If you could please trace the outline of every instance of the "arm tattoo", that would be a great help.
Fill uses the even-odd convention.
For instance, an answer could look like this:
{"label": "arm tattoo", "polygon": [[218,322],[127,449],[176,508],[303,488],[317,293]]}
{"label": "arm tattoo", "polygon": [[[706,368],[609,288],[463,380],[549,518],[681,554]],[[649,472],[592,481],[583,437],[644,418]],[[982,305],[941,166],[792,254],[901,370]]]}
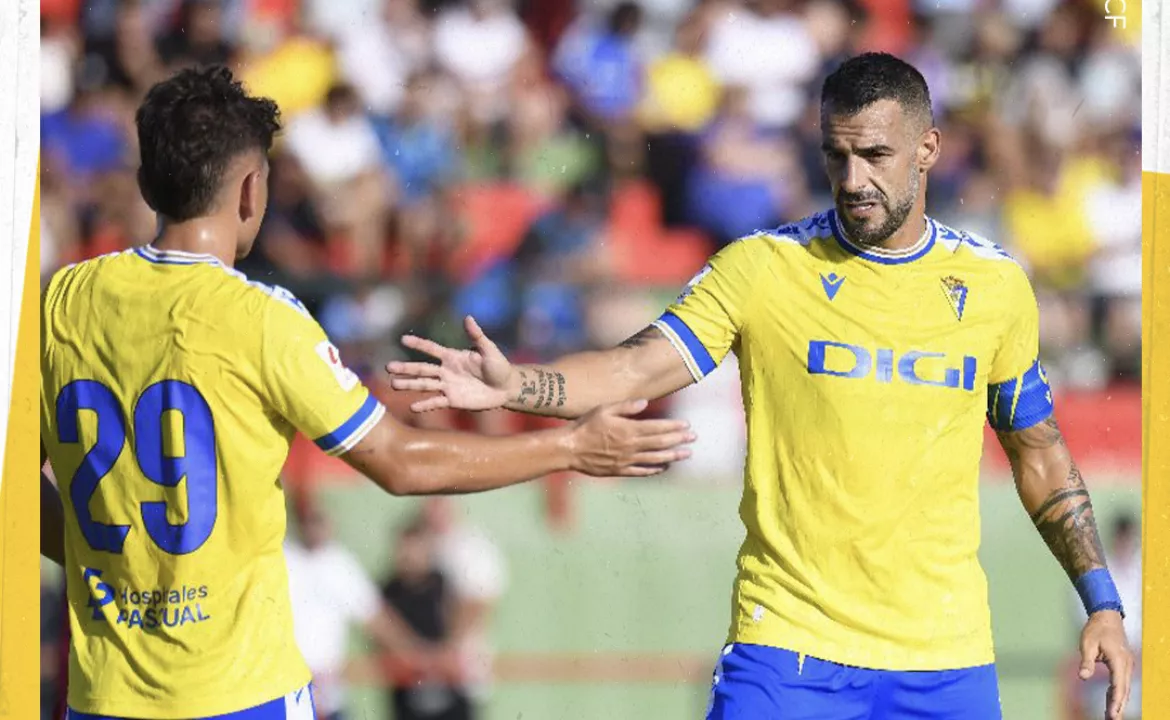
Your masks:
{"label": "arm tattoo", "polygon": [[529,397],[536,395],[536,379],[530,379],[529,373],[525,370],[520,370],[521,380],[521,388],[514,401],[519,405],[527,407]]}
{"label": "arm tattoo", "polygon": [[[1081,489],[1067,489],[1053,492],[1039,509],[1031,514],[1031,518],[1034,524],[1039,522],[1050,511],[1058,504],[1070,500],[1089,497],[1087,490]],[[1074,467],[1073,472],[1078,472]]]}
{"label": "arm tattoo", "polygon": [[662,333],[657,327],[651,326],[647,327],[620,343],[618,347],[622,348],[631,349],[640,347],[657,338],[664,337]]}
{"label": "arm tattoo", "polygon": [[[1079,468],[1069,457],[1067,474],[1060,486],[1051,489],[1035,509],[1029,508],[1031,519],[1043,539],[1070,579],[1074,580],[1090,570],[1106,566],[1105,555],[1096,524],[1091,500]],[[1051,459],[1045,458],[1029,463],[1029,455],[1046,454],[1059,447],[1060,456],[1067,457],[1065,442],[1055,421],[1051,417],[1043,423],[1023,431],[997,433],[1017,477],[1017,483],[1033,480],[1045,484],[1044,477],[1036,478],[1030,468],[1051,465]]]}
{"label": "arm tattoo", "polygon": [[[567,402],[566,380],[563,373],[542,366],[526,366],[520,369],[520,390],[512,399],[513,407],[536,410],[546,410],[554,407],[563,408]],[[648,326],[638,333],[619,344],[618,348],[633,349],[641,347],[657,339],[665,339],[663,333],[654,326]]]}
{"label": "arm tattoo", "polygon": [[[559,372],[536,367],[520,371],[521,381],[521,388],[514,400],[518,405],[535,409],[547,408],[552,407],[555,398],[556,407],[563,407],[566,401],[565,382],[564,375]],[[529,400],[534,400],[530,406]]]}
{"label": "arm tattoo", "polygon": [[1019,457],[1019,453],[1031,449],[1039,450],[1057,446],[1065,446],[1065,441],[1054,418],[1050,417],[1041,423],[1025,430],[1016,432],[996,432],[1006,453],[1013,464]]}
{"label": "arm tattoo", "polygon": [[1032,515],[1032,519],[1039,532],[1070,578],[1074,580],[1090,570],[1106,566],[1105,556],[1096,525],[1092,505],[1079,470],[1074,464],[1068,474],[1067,483],[1072,487],[1053,491],[1038,511]]}

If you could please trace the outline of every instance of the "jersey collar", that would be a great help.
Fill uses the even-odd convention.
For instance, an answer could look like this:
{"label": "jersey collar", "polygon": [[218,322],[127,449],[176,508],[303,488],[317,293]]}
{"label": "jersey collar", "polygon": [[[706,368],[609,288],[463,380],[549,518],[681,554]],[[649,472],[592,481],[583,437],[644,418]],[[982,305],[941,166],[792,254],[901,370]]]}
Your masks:
{"label": "jersey collar", "polygon": [[161,250],[150,244],[138,247],[134,251],[137,255],[154,264],[184,265],[207,264],[219,266],[223,264],[218,258],[210,254],[194,253],[176,250]]}
{"label": "jersey collar", "polygon": [[831,221],[834,236],[843,249],[856,256],[879,264],[894,265],[909,263],[919,259],[928,254],[935,244],[937,236],[937,227],[932,218],[926,217],[926,227],[922,236],[912,247],[892,253],[882,253],[860,247],[849,240],[841,227],[837,213],[835,209],[830,211]]}

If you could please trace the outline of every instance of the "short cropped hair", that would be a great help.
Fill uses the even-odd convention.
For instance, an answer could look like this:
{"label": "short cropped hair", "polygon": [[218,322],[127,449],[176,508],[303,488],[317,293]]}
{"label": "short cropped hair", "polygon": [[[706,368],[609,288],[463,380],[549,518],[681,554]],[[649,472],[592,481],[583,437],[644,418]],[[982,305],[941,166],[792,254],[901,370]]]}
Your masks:
{"label": "short cropped hair", "polygon": [[168,219],[179,222],[211,214],[227,168],[234,159],[253,150],[268,154],[280,126],[280,111],[271,99],[250,96],[225,66],[183,70],[150,88],[136,115],[141,163],[138,172],[138,183],[144,199],[153,210]]}
{"label": "short cropped hair", "polygon": [[933,125],[932,105],[928,85],[922,74],[912,65],[888,53],[871,52],[855,56],[845,61],[825,79],[822,87],[821,100],[822,113],[829,112],[835,115],[851,116],[876,102],[883,100],[894,100],[909,114],[916,116],[927,125]]}

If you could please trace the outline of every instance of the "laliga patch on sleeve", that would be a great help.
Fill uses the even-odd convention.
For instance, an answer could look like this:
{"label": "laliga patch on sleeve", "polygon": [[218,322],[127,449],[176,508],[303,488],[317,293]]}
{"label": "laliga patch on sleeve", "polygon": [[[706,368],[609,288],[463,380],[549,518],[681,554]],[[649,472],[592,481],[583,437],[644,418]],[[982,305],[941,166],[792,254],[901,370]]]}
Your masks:
{"label": "laliga patch on sleeve", "polygon": [[323,341],[315,347],[317,353],[330,368],[342,389],[347,392],[351,390],[359,384],[359,378],[342,363],[337,348],[328,341]]}

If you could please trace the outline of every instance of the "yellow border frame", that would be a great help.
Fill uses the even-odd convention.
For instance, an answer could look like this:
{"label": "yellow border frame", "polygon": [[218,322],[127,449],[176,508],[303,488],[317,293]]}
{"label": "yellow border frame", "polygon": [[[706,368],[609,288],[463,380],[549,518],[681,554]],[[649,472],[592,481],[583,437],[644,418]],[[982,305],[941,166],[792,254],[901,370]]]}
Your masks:
{"label": "yellow border frame", "polygon": [[39,172],[38,168],[19,319],[6,450],[0,487],[0,670],[0,718],[27,719],[40,717],[40,612],[39,479],[34,475],[39,463],[39,360],[37,356],[39,327]]}
{"label": "yellow border frame", "polygon": [[1145,718],[1166,717],[1170,701],[1170,628],[1170,297],[1170,258],[1166,235],[1170,234],[1170,174],[1143,173],[1143,475],[1143,664],[1142,711]]}

